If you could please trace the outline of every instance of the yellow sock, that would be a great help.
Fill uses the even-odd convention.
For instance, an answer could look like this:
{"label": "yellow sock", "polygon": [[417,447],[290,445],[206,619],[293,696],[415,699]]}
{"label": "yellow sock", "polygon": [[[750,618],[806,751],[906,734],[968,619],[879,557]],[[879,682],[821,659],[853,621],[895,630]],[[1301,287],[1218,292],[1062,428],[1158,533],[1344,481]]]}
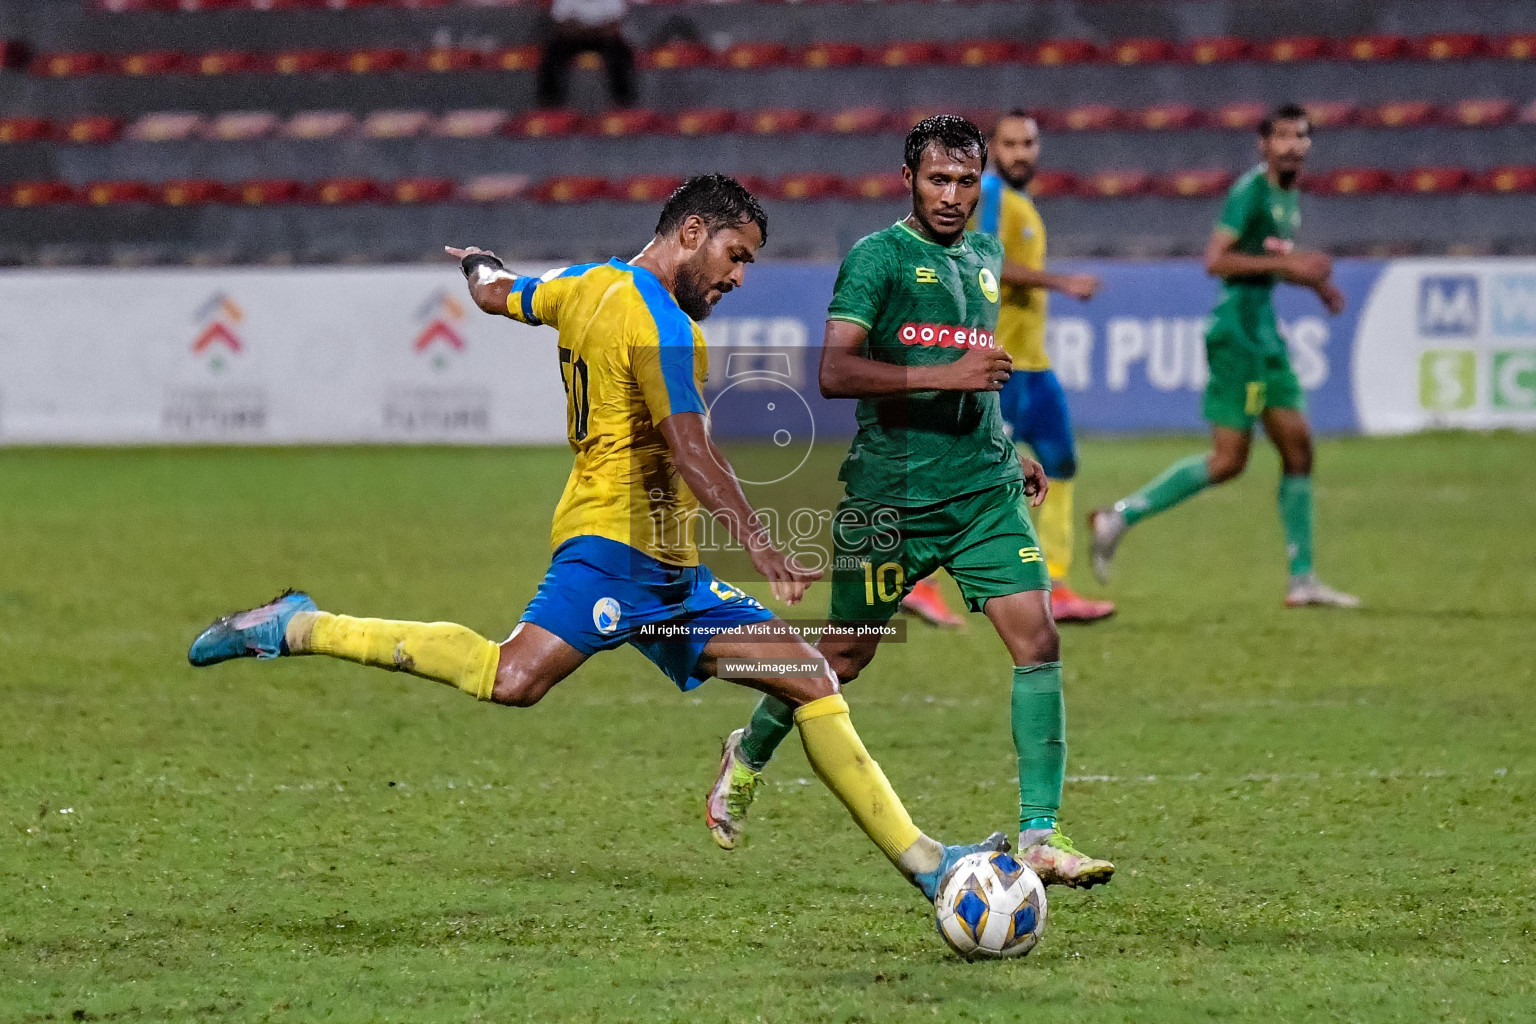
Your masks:
{"label": "yellow sock", "polygon": [[840,799],[860,827],[887,857],[906,873],[933,868],[911,863],[918,852],[922,863],[931,859],[929,847],[939,846],[916,827],[877,763],[868,753],[850,722],[847,704],[841,694],[832,694],[799,707],[794,714],[807,757],[818,777]]}
{"label": "yellow sock", "polygon": [[1073,482],[1069,480],[1052,480],[1044,502],[1035,512],[1038,531],[1050,578],[1054,581],[1064,580],[1068,577],[1073,557]]}
{"label": "yellow sock", "polygon": [[483,700],[490,700],[494,688],[499,657],[499,646],[462,625],[446,622],[426,623],[350,617],[323,612],[297,613],[289,623],[285,637],[292,654],[318,654],[398,671],[453,685]]}

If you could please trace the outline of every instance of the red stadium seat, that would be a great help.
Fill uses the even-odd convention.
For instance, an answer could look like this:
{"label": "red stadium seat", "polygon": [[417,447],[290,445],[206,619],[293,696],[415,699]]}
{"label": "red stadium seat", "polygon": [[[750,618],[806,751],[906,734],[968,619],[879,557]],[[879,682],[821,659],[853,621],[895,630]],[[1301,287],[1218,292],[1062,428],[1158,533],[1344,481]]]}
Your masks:
{"label": "red stadium seat", "polygon": [[1478,179],[1477,184],[1481,190],[1496,193],[1521,193],[1536,192],[1536,165],[1512,165],[1493,168],[1483,173]]}
{"label": "red stadium seat", "polygon": [[720,63],[725,67],[741,70],[754,70],[780,66],[786,63],[790,56],[788,49],[782,44],[775,42],[746,42],[733,44],[721,56]]}
{"label": "red stadium seat", "polygon": [[124,129],[123,137],[132,141],[143,142],[173,142],[184,141],[196,137],[205,130],[208,122],[206,116],[193,112],[157,112],[143,115]]}
{"label": "red stadium seat", "polygon": [[1017,62],[1023,58],[1025,51],[1023,46],[1015,42],[1000,40],[981,39],[961,42],[948,47],[945,57],[947,63],[973,67],[997,65]]}
{"label": "red stadium seat", "polygon": [[1108,131],[1118,127],[1121,121],[1121,113],[1118,108],[1103,104],[1087,104],[1059,112],[1059,129],[1073,132],[1096,131]]}
{"label": "red stadium seat", "polygon": [[551,178],[536,188],[533,193],[534,197],[540,201],[564,204],[589,202],[605,198],[608,193],[608,183],[604,177],[593,175],[568,175]]}
{"label": "red stadium seat", "polygon": [[1167,40],[1155,38],[1131,38],[1117,41],[1109,47],[1107,58],[1110,62],[1122,65],[1138,65],[1161,62],[1173,59],[1176,54],[1175,46]]}
{"label": "red stadium seat", "polygon": [[159,193],[146,183],[141,181],[99,181],[89,183],[82,187],[81,194],[85,202],[91,205],[98,206],[155,202],[159,197]]}
{"label": "red stadium seat", "polygon": [[803,131],[810,127],[813,115],[805,110],[778,108],[757,111],[747,116],[743,129],[753,134],[764,135],[788,134]]}
{"label": "red stadium seat", "polygon": [[273,70],[280,74],[303,74],[324,71],[338,70],[344,66],[344,57],[331,51],[315,49],[306,49],[279,52],[273,55],[272,62]]}
{"label": "red stadium seat", "polygon": [[1,186],[11,206],[20,207],[28,207],[69,203],[76,201],[77,195],[72,186],[62,182],[18,182],[8,186]]}
{"label": "red stadium seat", "polygon": [[1521,108],[1517,115],[1517,121],[1522,124],[1536,124],[1536,100]]}
{"label": "red stadium seat", "polygon": [[472,202],[483,203],[500,202],[518,198],[529,191],[530,180],[527,175],[501,173],[482,175],[472,178],[462,184],[458,191],[459,197]]}
{"label": "red stadium seat", "polygon": [[428,127],[429,133],[438,137],[453,138],[486,138],[498,134],[510,120],[506,111],[498,109],[464,109],[445,113]]}
{"label": "red stadium seat", "polygon": [[383,110],[371,112],[359,126],[359,134],[365,138],[384,139],[413,138],[424,134],[432,121],[432,115],[428,110]]}
{"label": "red stadium seat", "polygon": [[1415,168],[1403,173],[1399,180],[1399,185],[1404,192],[1415,194],[1439,194],[1454,193],[1462,191],[1471,184],[1473,176],[1467,168],[1443,166]]}
{"label": "red stadium seat", "polygon": [[414,66],[426,71],[441,73],[475,70],[483,67],[486,61],[486,55],[480,51],[466,48],[446,47],[436,47],[413,57],[412,62]]}
{"label": "red stadium seat", "polygon": [[440,177],[410,177],[395,181],[383,190],[386,197],[399,204],[430,204],[446,202],[453,198],[456,186],[452,179]]}
{"label": "red stadium seat", "polygon": [[1380,168],[1343,168],[1303,178],[1303,186],[1311,191],[1327,195],[1361,195],[1376,194],[1392,190],[1394,183],[1391,173]]}
{"label": "red stadium seat", "polygon": [[843,192],[843,181],[838,175],[823,173],[787,174],[771,183],[768,190],[770,194],[784,200],[795,201],[810,201],[837,198]]}
{"label": "red stadium seat", "polygon": [[1349,101],[1315,101],[1302,104],[1308,113],[1308,117],[1314,127],[1325,128],[1336,128],[1349,125],[1356,119],[1357,111],[1355,104]]}
{"label": "red stadium seat", "polygon": [[799,53],[799,61],[802,66],[809,68],[850,67],[861,63],[865,56],[863,49],[857,45],[849,43],[818,43],[810,46]]}
{"label": "red stadium seat", "polygon": [[577,112],[570,110],[543,110],[515,116],[506,125],[503,130],[505,134],[530,138],[558,137],[573,134],[581,128],[582,119]]}
{"label": "red stadium seat", "polygon": [[1515,120],[1517,112],[1514,103],[1506,99],[1463,99],[1452,104],[1445,112],[1445,119],[1450,123],[1470,127],[1498,126],[1511,123]]}
{"label": "red stadium seat", "polygon": [[0,39],[0,69],[21,69],[30,61],[30,50],[24,43],[14,40]]}
{"label": "red stadium seat", "polygon": [[1209,198],[1223,195],[1233,181],[1232,173],[1224,169],[1201,169],[1175,172],[1159,177],[1154,183],[1154,190],[1157,194],[1177,198]]}
{"label": "red stadium seat", "polygon": [[663,175],[639,175],[623,179],[612,186],[611,193],[614,198],[629,202],[658,203],[668,198],[684,180],[681,176]]}
{"label": "red stadium seat", "polygon": [[641,55],[641,66],[649,70],[665,70],[707,67],[713,62],[713,54],[708,48],[698,43],[686,42],[672,42],[653,49]]}
{"label": "red stadium seat", "polygon": [[840,111],[822,114],[815,118],[815,130],[828,133],[847,135],[867,135],[879,132],[884,128],[887,120],[887,112],[877,107],[857,107]]}
{"label": "red stadium seat", "polygon": [[922,106],[903,111],[897,111],[888,116],[886,123],[886,129],[904,134],[913,126],[923,120],[933,116],[945,114],[958,114],[970,120],[985,132],[990,131],[995,125],[998,113],[995,108],[976,110],[957,110],[950,106]]}
{"label": "red stadium seat", "polygon": [[357,129],[358,123],[354,115],[347,111],[324,110],[300,112],[290,117],[279,129],[279,136],[290,139],[312,141],[335,139],[352,133]]}
{"label": "red stadium seat", "polygon": [[118,118],[102,116],[85,116],[76,118],[63,126],[59,133],[60,140],[83,144],[100,144],[114,141],[121,135],[122,123]]}
{"label": "red stadium seat", "polygon": [[364,74],[403,69],[409,64],[410,56],[407,50],[399,48],[369,48],[350,52],[345,56],[344,63],[345,69],[356,74]]}
{"label": "red stadium seat", "polygon": [[592,127],[594,134],[609,137],[626,137],[645,134],[660,130],[666,123],[662,117],[653,111],[641,108],[630,108],[611,111],[602,115]]}
{"label": "red stadium seat", "polygon": [[118,70],[125,75],[136,76],[148,76],[168,74],[181,70],[185,58],[181,52],[170,50],[157,50],[126,54],[120,57],[117,62]]}
{"label": "red stadium seat", "polygon": [[936,43],[925,41],[905,41],[890,43],[869,49],[866,54],[866,64],[890,67],[901,67],[925,65],[936,62],[942,58],[943,54],[942,48]]}
{"label": "red stadium seat", "polygon": [[1169,131],[1186,130],[1199,126],[1203,119],[1203,112],[1192,106],[1185,104],[1161,104],[1129,112],[1124,117],[1124,123],[1130,126],[1152,131]]}
{"label": "red stadium seat", "polygon": [[225,202],[230,198],[229,189],[221,182],[214,179],[188,179],[168,181],[161,186],[160,199],[164,204],[172,206],[200,205]]}
{"label": "red stadium seat", "polygon": [[1329,50],[1329,39],[1319,36],[1289,36],[1253,44],[1252,53],[1259,59],[1275,63],[1290,63],[1315,60],[1327,57]]}
{"label": "red stadium seat", "polygon": [[885,172],[855,177],[845,184],[845,193],[852,198],[875,200],[887,200],[904,198],[910,194],[901,172]]}
{"label": "red stadium seat", "polygon": [[1184,46],[1182,56],[1185,61],[1199,65],[1230,63],[1241,60],[1249,55],[1250,45],[1246,40],[1235,37],[1225,36],[1194,39]]}
{"label": "red stadium seat", "polygon": [[252,141],[269,136],[277,130],[279,123],[277,115],[269,111],[242,111],[224,113],[216,116],[209,122],[203,132],[203,137],[213,141]]}
{"label": "red stadium seat", "polygon": [[1225,105],[1212,112],[1209,121],[1212,125],[1231,130],[1255,131],[1268,113],[1268,108],[1265,104],[1257,102],[1238,102]]}
{"label": "red stadium seat", "polygon": [[722,134],[730,132],[736,127],[738,114],[732,110],[720,108],[709,108],[683,111],[676,115],[673,122],[673,129],[680,135],[691,137]]}
{"label": "red stadium seat", "polygon": [[529,71],[537,68],[541,58],[541,49],[537,46],[520,46],[495,50],[485,59],[484,66],[492,70],[509,71]]}
{"label": "red stadium seat", "polygon": [[1474,33],[1441,33],[1426,36],[1413,40],[1407,51],[1414,57],[1431,60],[1461,60],[1483,55],[1488,49],[1488,41],[1484,36]]}
{"label": "red stadium seat", "polygon": [[0,118],[0,143],[14,143],[44,141],[52,137],[54,126],[49,119],[37,117],[15,117],[13,118]]}
{"label": "red stadium seat", "polygon": [[71,53],[57,53],[40,55],[31,65],[32,73],[47,77],[70,77],[100,73],[109,69],[111,62],[107,55],[99,52],[75,52]]}
{"label": "red stadium seat", "polygon": [[1400,128],[1420,127],[1434,123],[1438,112],[1435,106],[1427,101],[1415,100],[1388,102],[1376,107],[1362,109],[1357,117],[1360,124],[1373,127]]}
{"label": "red stadium seat", "polygon": [[1492,55],[1506,59],[1523,60],[1536,59],[1536,32],[1527,32],[1501,36],[1489,41],[1489,51]]}
{"label": "red stadium seat", "polygon": [[276,57],[236,50],[218,50],[207,52],[187,59],[187,69],[206,76],[276,70]]}
{"label": "red stadium seat", "polygon": [[238,183],[233,187],[232,192],[238,202],[248,205],[269,205],[302,202],[308,200],[309,194],[303,183],[295,179],[268,178],[247,180]]}
{"label": "red stadium seat", "polygon": [[1135,170],[1098,171],[1079,181],[1079,192],[1090,197],[1101,198],[1122,198],[1146,194],[1152,186],[1152,178],[1147,172]]}
{"label": "red stadium seat", "polygon": [[1406,36],[1394,34],[1371,34],[1351,37],[1336,48],[1339,55],[1354,61],[1375,61],[1392,60],[1402,57],[1408,50],[1409,41]]}
{"label": "red stadium seat", "polygon": [[1098,56],[1098,49],[1091,41],[1077,39],[1059,39],[1046,41],[1025,52],[1024,60],[1031,63],[1049,66],[1055,66],[1092,63]]}
{"label": "red stadium seat", "polygon": [[330,205],[353,204],[377,200],[381,194],[378,184],[370,179],[361,177],[340,177],[323,180],[315,185],[314,192],[316,199],[321,203]]}

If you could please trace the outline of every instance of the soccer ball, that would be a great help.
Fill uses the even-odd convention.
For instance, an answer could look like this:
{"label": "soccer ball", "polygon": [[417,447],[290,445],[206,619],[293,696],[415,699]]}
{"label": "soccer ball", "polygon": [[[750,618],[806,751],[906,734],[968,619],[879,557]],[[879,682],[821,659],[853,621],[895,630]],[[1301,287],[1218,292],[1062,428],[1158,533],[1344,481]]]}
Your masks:
{"label": "soccer ball", "polygon": [[1046,894],[1039,877],[1028,867],[1005,852],[973,853],[961,858],[940,883],[935,903],[936,921],[940,933],[951,948],[966,959],[997,959],[1023,956],[1032,950],[1043,933],[1046,916]]}

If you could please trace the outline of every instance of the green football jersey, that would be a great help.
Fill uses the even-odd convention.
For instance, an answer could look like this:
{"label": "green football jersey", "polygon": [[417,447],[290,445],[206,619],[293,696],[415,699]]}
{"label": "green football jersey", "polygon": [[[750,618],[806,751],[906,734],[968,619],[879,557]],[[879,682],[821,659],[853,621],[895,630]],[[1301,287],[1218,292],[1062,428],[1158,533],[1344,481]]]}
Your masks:
{"label": "green football jersey", "polygon": [[[1264,164],[1259,164],[1240,177],[1229,192],[1217,226],[1236,235],[1236,251],[1246,255],[1266,255],[1265,241],[1270,238],[1293,242],[1300,222],[1297,190],[1276,188],[1270,181]],[[1277,279],[1268,274],[1229,278],[1224,281],[1215,317],[1242,329],[1238,332],[1257,344],[1261,339],[1257,335],[1274,333],[1263,329],[1272,325],[1274,316],[1271,298]]]}
{"label": "green football jersey", "polygon": [[[967,231],[956,245],[947,248],[925,238],[902,222],[860,240],[842,263],[827,319],[849,321],[867,329],[866,356],[906,367],[954,362],[967,347],[994,346],[1003,255],[1000,243],[990,235]],[[849,494],[897,505],[925,505],[1022,479],[1016,450],[1006,436],[997,392],[924,391],[857,402],[858,431],[840,473]]]}

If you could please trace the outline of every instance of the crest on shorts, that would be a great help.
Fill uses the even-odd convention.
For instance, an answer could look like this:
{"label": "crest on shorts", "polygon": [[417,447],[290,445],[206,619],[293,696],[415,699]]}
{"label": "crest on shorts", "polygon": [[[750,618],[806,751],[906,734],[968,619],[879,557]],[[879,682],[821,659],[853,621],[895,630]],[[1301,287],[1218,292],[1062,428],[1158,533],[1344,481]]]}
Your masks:
{"label": "crest on shorts", "polygon": [[603,634],[612,634],[618,629],[621,616],[621,611],[619,603],[611,597],[603,597],[594,604],[592,611],[592,616],[595,628]]}

